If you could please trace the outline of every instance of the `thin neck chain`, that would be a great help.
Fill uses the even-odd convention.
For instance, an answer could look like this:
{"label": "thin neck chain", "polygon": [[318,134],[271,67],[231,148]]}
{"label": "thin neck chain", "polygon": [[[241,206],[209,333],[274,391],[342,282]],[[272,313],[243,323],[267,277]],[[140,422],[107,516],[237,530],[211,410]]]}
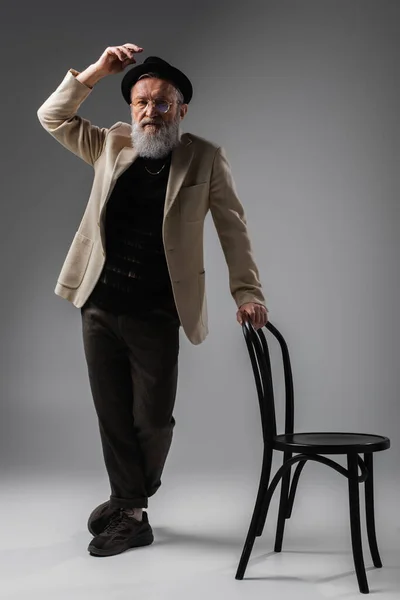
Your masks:
{"label": "thin neck chain", "polygon": [[145,165],[144,165],[147,172],[153,175],[157,175],[158,174],[163,170],[166,164],[165,162],[164,164],[159,171],[155,172],[155,173],[150,171]]}

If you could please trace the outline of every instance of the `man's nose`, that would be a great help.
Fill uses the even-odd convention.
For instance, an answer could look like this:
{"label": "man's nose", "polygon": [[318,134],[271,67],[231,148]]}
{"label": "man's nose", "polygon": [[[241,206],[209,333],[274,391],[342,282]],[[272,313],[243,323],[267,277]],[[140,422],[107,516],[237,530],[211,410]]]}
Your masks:
{"label": "man's nose", "polygon": [[151,102],[148,102],[145,113],[149,116],[154,116],[158,113],[155,106],[155,103]]}

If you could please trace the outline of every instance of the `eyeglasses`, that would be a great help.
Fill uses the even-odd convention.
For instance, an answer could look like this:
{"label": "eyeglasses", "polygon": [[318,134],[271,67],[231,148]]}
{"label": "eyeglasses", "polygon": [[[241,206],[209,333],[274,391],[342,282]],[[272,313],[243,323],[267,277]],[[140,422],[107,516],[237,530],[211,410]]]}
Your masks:
{"label": "eyeglasses", "polygon": [[149,102],[154,103],[157,112],[162,113],[167,113],[170,109],[173,103],[174,102],[169,102],[162,100],[155,101],[153,100],[148,100],[140,99],[130,104],[136,109],[139,109],[140,111],[147,110]]}

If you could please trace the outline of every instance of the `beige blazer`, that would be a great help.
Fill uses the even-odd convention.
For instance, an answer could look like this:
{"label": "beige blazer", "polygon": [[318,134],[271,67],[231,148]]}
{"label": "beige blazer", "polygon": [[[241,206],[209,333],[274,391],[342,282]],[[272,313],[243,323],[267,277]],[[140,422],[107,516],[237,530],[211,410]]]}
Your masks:
{"label": "beige blazer", "polygon": [[[178,146],[173,150],[166,194],[162,232],[164,247],[176,305],[184,333],[193,344],[200,344],[208,335],[208,324],[203,247],[204,220],[210,209],[228,267],[230,292],[238,308],[245,302],[255,302],[266,305],[247,229],[244,211],[237,195],[229,163],[223,148],[191,133],[184,133]],[[105,262],[105,207],[117,179],[137,157],[131,141],[131,124],[118,122],[108,128],[101,128],[76,114],[81,104],[93,90],[77,80],[78,71],[70,69],[60,84],[37,111],[40,123],[57,141],[94,168],[94,177],[90,196],[80,224],[74,236],[59,275],[54,292],[80,308],[86,301],[98,281]]]}

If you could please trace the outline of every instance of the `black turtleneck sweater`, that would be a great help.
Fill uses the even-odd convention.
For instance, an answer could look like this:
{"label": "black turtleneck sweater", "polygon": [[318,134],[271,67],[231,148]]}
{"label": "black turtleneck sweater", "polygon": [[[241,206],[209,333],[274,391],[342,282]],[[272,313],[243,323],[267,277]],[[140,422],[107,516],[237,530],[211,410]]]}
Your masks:
{"label": "black turtleneck sweater", "polygon": [[[98,282],[87,301],[115,314],[142,314],[154,308],[165,309],[177,316],[162,238],[162,227],[165,198],[171,160],[171,152],[163,159],[151,159],[139,157],[127,168],[117,180],[106,206],[105,226],[106,242],[106,260]],[[154,173],[162,169],[160,173],[155,175],[148,173],[145,167]]]}

